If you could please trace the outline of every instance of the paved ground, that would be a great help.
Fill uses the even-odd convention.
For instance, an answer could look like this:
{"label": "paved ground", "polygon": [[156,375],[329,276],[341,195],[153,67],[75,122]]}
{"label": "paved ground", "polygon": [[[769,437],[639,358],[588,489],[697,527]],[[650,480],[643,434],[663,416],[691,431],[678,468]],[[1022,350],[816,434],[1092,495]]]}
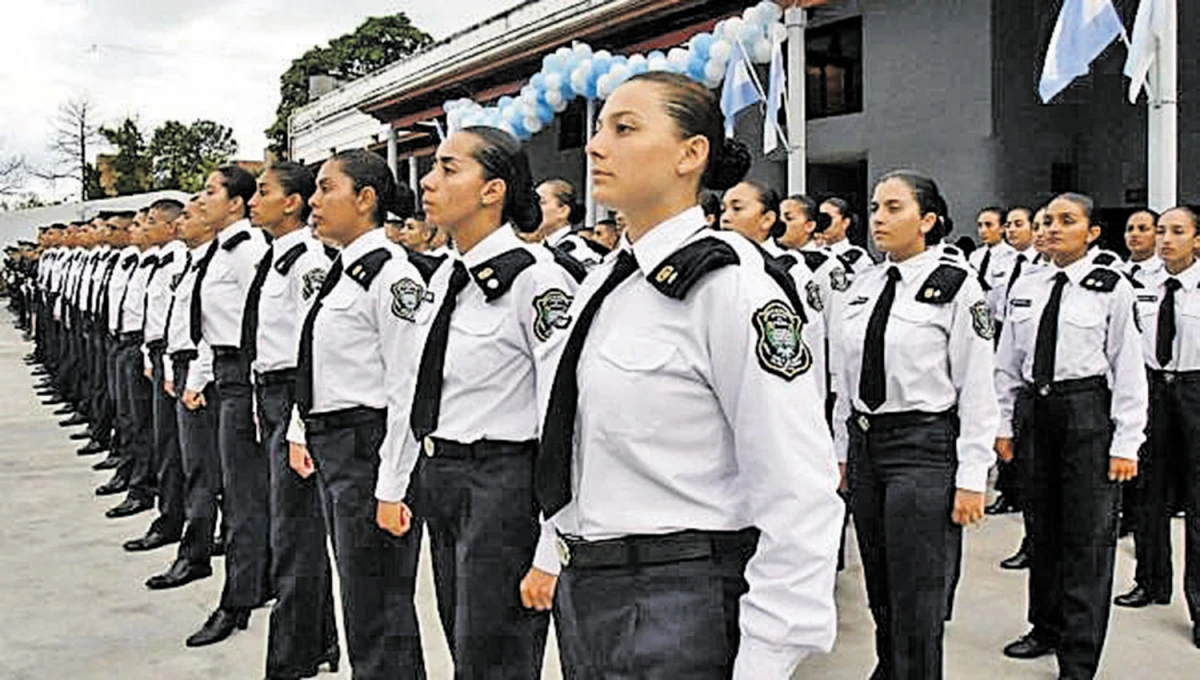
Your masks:
{"label": "paved ground", "polygon": [[[65,433],[31,391],[32,379],[20,359],[30,348],[13,329],[6,311],[0,314],[0,525],[0,678],[16,680],[119,678],[127,680],[262,678],[267,618],[265,610],[254,612],[249,629],[218,645],[198,650],[185,649],[183,639],[202,623],[218,596],[223,576],[219,559],[214,577],[179,590],[156,593],[143,588],[144,578],[168,566],[173,549],[133,555],[121,551],[120,543],[145,531],[150,514],[122,520],[105,520],[102,512],[116,501],[94,497],[91,490],[108,478],[89,469],[93,459],[78,459]],[[1025,578],[993,566],[1017,544],[1021,530],[1016,517],[993,519],[967,535],[967,559],[958,597],[957,615],[947,634],[947,678],[1056,678],[1053,659],[1015,663],[1000,655],[1001,646],[1024,631]],[[1200,650],[1193,649],[1181,589],[1173,605],[1145,611],[1114,610],[1101,678],[1194,678],[1200,676]],[[839,580],[840,635],[833,654],[806,663],[795,677],[846,680],[865,679],[873,665],[872,632],[855,555]],[[452,678],[447,648],[437,626],[429,571],[424,565],[419,601],[431,680]],[[1132,544],[1126,540],[1121,547],[1116,588],[1126,588],[1132,569]],[[559,678],[553,647],[544,678]],[[345,666],[338,675],[322,674],[320,678],[350,678]],[[1177,521],[1175,545],[1182,545]]]}

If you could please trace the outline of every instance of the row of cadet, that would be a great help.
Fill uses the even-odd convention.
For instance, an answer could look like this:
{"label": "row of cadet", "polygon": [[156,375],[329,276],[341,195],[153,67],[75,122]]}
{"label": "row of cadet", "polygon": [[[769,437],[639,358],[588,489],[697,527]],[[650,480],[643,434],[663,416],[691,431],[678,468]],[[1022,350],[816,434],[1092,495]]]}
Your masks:
{"label": "row of cadet", "polygon": [[[1031,633],[1004,651],[1022,659],[1057,651],[1062,678],[1093,678],[1106,632],[1121,484],[1139,475],[1138,453],[1187,442],[1179,405],[1193,387],[1187,312],[1200,296],[1194,260],[1195,215],[1182,208],[1157,221],[1164,278],[1135,287],[1091,245],[1099,235],[1087,197],[1064,194],[1024,221],[1037,237],[1005,246],[990,242],[970,259],[943,242],[952,222],[935,181],[911,170],[888,173],[874,185],[868,230],[883,264],[844,239],[854,220],[845,202],[788,198],[744,177],[751,161],[743,145],[725,138],[719,105],[710,90],[670,73],[635,76],[607,99],[588,147],[595,198],[620,218],[581,235],[566,228],[576,213],[571,187],[558,180],[534,186],[525,152],[513,137],[492,128],[467,128],[444,139],[420,188],[423,215],[380,157],[365,151],[340,151],[312,174],[294,163],[275,163],[257,180],[237,167],[220,168],[187,206],[162,201],[139,214],[46,231],[28,297],[46,395],[64,401],[94,438],[83,451],[110,451],[119,474],[97,492],[129,491],[114,517],[160,506],[147,534],[125,546],[134,551],[180,542],[175,562],[146,586],[169,589],[209,575],[219,508],[227,577],[218,606],[188,645],[216,643],[246,625],[251,610],[272,601],[266,676],[308,678],[339,660],[330,571],[338,570],[349,657],[355,678],[425,677],[413,593],[422,534],[428,533],[440,616],[459,677],[538,678],[551,609],[568,677],[787,678],[809,654],[829,652],[836,634],[835,573],[848,503],[863,561],[879,659],[872,678],[941,678],[944,623],[951,615],[961,559],[961,527],[982,519],[989,467],[999,458],[1016,466],[1029,533]],[[703,190],[723,193],[721,210],[702,208]],[[1161,427],[1144,450],[1147,416]],[[1145,452],[1143,479],[1156,456]]]}

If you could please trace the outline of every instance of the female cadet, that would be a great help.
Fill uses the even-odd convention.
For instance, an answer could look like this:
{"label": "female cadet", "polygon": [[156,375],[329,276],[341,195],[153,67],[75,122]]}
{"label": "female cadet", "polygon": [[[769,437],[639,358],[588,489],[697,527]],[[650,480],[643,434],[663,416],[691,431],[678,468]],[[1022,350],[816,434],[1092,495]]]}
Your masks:
{"label": "female cadet", "polygon": [[597,200],[622,212],[628,223],[627,242],[585,280],[569,313],[572,323],[559,360],[544,423],[536,480],[539,504],[557,532],[562,570],[557,595],[562,659],[570,677],[785,678],[808,653],[829,650],[835,633],[833,583],[842,505],[838,498],[832,444],[823,418],[807,332],[780,285],[767,274],[761,252],[740,236],[710,230],[697,200],[700,188],[728,189],[739,181],[749,165],[745,147],[723,139],[723,118],[713,93],[682,75],[657,72],[632,77],[607,100],[589,147]]}
{"label": "female cadet", "polygon": [[963,527],[980,519],[998,419],[993,382],[993,325],[983,291],[965,263],[946,262],[934,245],[941,241],[946,205],[934,180],[913,171],[897,171],[884,176],[875,186],[872,202],[871,233],[876,246],[888,261],[859,273],[846,295],[842,321],[840,382],[847,394],[837,402],[834,423],[839,455],[847,457],[851,508],[864,567],[869,603],[876,626],[877,667],[872,679],[942,678],[944,625],[956,586]]}
{"label": "female cadet", "polygon": [[1149,453],[1142,471],[1141,504],[1135,537],[1137,553],[1137,584],[1133,591],[1115,599],[1117,605],[1137,608],[1152,604],[1169,605],[1174,590],[1170,521],[1174,507],[1186,508],[1184,589],[1191,619],[1193,643],[1200,648],[1200,266],[1196,265],[1195,248],[1200,245],[1196,214],[1190,208],[1181,207],[1166,211],[1157,221],[1158,254],[1162,261],[1160,277],[1138,290],[1144,357],[1150,376]]}
{"label": "female cadet", "polygon": [[536,194],[540,208],[540,225],[536,230],[546,245],[558,249],[576,259],[589,270],[601,261],[603,255],[592,248],[588,241],[572,232],[572,225],[583,221],[585,209],[578,201],[576,188],[569,182],[562,179],[551,179],[543,182],[536,187]]}
{"label": "female cadet", "polygon": [[251,222],[273,236],[272,245],[259,263],[248,293],[242,328],[242,343],[255,374],[258,423],[269,463],[271,579],[276,595],[269,626],[266,675],[273,680],[311,676],[322,662],[337,669],[339,652],[333,605],[331,572],[327,553],[324,514],[316,480],[300,478],[290,467],[286,433],[294,404],[298,340],[303,319],[331,265],[323,247],[306,224],[310,211],[308,202],[315,190],[314,176],[305,166],[285,161],[272,164],[258,179],[258,190],[249,203]]}
{"label": "female cadet", "polygon": [[[1088,255],[1089,244],[1100,236],[1100,228],[1091,222],[1092,201],[1084,195],[1063,194],[1047,205],[1043,228],[1051,265],[1026,271],[1013,285],[1008,300],[1008,312],[997,354],[996,385],[1002,416],[996,450],[1004,459],[1012,456],[1012,435],[1027,437],[1019,454],[1032,457],[1028,493],[1032,558],[1029,588],[1031,633],[1005,647],[1006,656],[1032,659],[1057,650],[1060,678],[1090,678],[1095,675],[1106,634],[1112,585],[1119,483],[1137,475],[1137,457],[1147,419],[1147,386],[1131,286],[1117,270],[1095,264]],[[1015,433],[1014,413],[1022,431]]]}
{"label": "female cadet", "polygon": [[[341,247],[304,319],[300,334],[293,426],[289,430],[292,468],[303,477],[317,473],[337,564],[350,663],[356,679],[424,678],[425,672],[413,599],[420,530],[397,537],[376,526],[384,503],[403,500],[385,481],[385,472],[400,468],[401,449],[382,446],[386,430],[408,422],[421,323],[427,316],[427,295],[420,272],[408,262],[402,249],[389,241],[381,227],[386,211],[411,216],[413,198],[407,187],[397,185],[384,159],[366,150],[353,150],[336,153],[321,168],[310,204],[318,236]],[[408,515],[394,520],[407,526]]]}

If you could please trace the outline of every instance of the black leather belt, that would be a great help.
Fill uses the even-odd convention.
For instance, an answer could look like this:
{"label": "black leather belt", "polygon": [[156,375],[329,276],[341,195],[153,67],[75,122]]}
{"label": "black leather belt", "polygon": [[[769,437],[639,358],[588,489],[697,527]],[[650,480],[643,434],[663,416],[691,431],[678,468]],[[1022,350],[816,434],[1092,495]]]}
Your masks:
{"label": "black leather belt", "polygon": [[1148,373],[1151,381],[1170,385],[1177,383],[1185,384],[1194,383],[1200,383],[1200,371],[1166,371],[1150,369]]}
{"label": "black leather belt", "polygon": [[261,372],[256,374],[256,384],[263,386],[270,386],[294,383],[297,376],[297,369],[292,368],[273,371]]}
{"label": "black leather belt", "polygon": [[467,444],[431,437],[426,437],[422,444],[425,455],[430,458],[441,458],[457,460],[478,460],[497,457],[531,454],[536,450],[536,441],[518,442],[483,440],[471,444]]}
{"label": "black leather belt", "polygon": [[214,346],[212,349],[215,359],[221,359],[236,358],[241,356],[241,348],[234,346]]}
{"label": "black leather belt", "polygon": [[560,562],[565,567],[573,569],[588,569],[667,564],[690,560],[702,559],[742,551],[752,551],[757,544],[759,532],[755,527],[736,531],[712,531],[690,530],[660,535],[637,535],[597,541],[587,541],[573,537],[560,535],[557,542]]}
{"label": "black leather belt", "polygon": [[1025,388],[1032,394],[1041,397],[1046,397],[1087,392],[1108,388],[1107,379],[1103,376],[1092,376],[1092,377],[1067,380],[1038,385],[1027,384]]}
{"label": "black leather belt", "polygon": [[848,422],[856,427],[863,433],[888,431],[938,423],[955,416],[956,412],[952,410],[939,413],[912,411],[877,414],[870,414],[855,410]]}
{"label": "black leather belt", "polygon": [[139,331],[120,333],[116,335],[116,341],[123,344],[128,343],[141,343],[143,339],[143,333]]}
{"label": "black leather belt", "polygon": [[198,358],[198,351],[194,350],[180,350],[170,354],[170,359],[175,363],[191,362]]}
{"label": "black leather belt", "polygon": [[365,407],[356,407],[347,409],[317,414],[309,414],[304,420],[306,434],[321,434],[341,429],[351,428],[371,424],[383,424],[386,420],[386,409],[380,409]]}
{"label": "black leather belt", "polygon": [[159,339],[157,340],[153,340],[146,343],[148,349],[153,352],[164,352],[168,344],[165,339]]}

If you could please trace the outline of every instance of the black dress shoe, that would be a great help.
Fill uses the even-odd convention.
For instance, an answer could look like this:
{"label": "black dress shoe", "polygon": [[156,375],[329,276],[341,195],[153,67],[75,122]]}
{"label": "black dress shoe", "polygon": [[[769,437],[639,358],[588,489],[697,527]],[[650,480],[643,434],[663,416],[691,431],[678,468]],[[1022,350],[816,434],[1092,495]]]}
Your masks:
{"label": "black dress shoe", "polygon": [[212,576],[212,569],[210,565],[193,563],[183,559],[177,559],[166,572],[151,577],[145,582],[146,587],[152,590],[163,590],[181,587],[193,581]]}
{"label": "black dress shoe", "polygon": [[127,497],[123,502],[105,512],[105,517],[112,519],[132,516],[153,508],[154,504],[153,501],[139,498]]}
{"label": "black dress shoe", "polygon": [[120,464],[121,460],[120,456],[115,455],[110,452],[108,457],[92,466],[92,469],[98,471],[102,471],[116,468]]}
{"label": "black dress shoe", "polygon": [[246,630],[250,613],[250,609],[228,609],[220,608],[212,613],[202,628],[187,639],[185,644],[189,647],[197,647],[209,645],[222,641],[230,636],[235,629]]}
{"label": "black dress shoe", "polygon": [[90,429],[86,429],[78,432],[74,432],[69,435],[69,439],[75,441],[82,441],[89,440],[94,436]]}
{"label": "black dress shoe", "polygon": [[108,447],[93,441],[89,441],[85,446],[77,450],[77,455],[84,456],[95,455],[107,451]]}
{"label": "black dress shoe", "polygon": [[1004,648],[1003,652],[1006,657],[1017,659],[1033,659],[1050,654],[1055,651],[1055,646],[1034,636],[1030,633],[1009,644]]}
{"label": "black dress shoe", "polygon": [[58,422],[61,427],[69,427],[88,424],[88,418],[77,412],[66,420]]}
{"label": "black dress shoe", "polygon": [[993,503],[985,508],[985,514],[990,515],[999,515],[1012,513],[1017,511],[1018,509],[1014,504],[1010,503],[1005,495],[1001,494],[997,498]]}
{"label": "black dress shoe", "polygon": [[1008,570],[1020,570],[1029,569],[1031,562],[1031,558],[1028,552],[1022,548],[1018,552],[1000,563],[1001,568]]}
{"label": "black dress shoe", "polygon": [[115,477],[108,482],[96,488],[95,493],[98,496],[113,495],[127,491],[129,481]]}
{"label": "black dress shoe", "polygon": [[1143,608],[1152,604],[1163,605],[1169,605],[1171,602],[1171,594],[1152,596],[1148,590],[1139,585],[1127,593],[1119,596],[1114,599],[1114,604],[1122,607],[1133,608]]}
{"label": "black dress shoe", "polygon": [[74,407],[64,402],[60,402],[64,404],[59,408],[53,411],[53,415],[67,415],[75,413]]}
{"label": "black dress shoe", "polygon": [[51,398],[42,401],[42,404],[48,406],[55,406],[65,404],[65,400],[59,396],[51,396]]}
{"label": "black dress shoe", "polygon": [[1194,625],[1192,635],[1194,647],[1200,648],[1200,625]]}
{"label": "black dress shoe", "polygon": [[170,536],[161,532],[152,527],[144,536],[127,541],[123,544],[123,548],[127,551],[132,552],[140,552],[153,550],[180,541],[180,536]]}

